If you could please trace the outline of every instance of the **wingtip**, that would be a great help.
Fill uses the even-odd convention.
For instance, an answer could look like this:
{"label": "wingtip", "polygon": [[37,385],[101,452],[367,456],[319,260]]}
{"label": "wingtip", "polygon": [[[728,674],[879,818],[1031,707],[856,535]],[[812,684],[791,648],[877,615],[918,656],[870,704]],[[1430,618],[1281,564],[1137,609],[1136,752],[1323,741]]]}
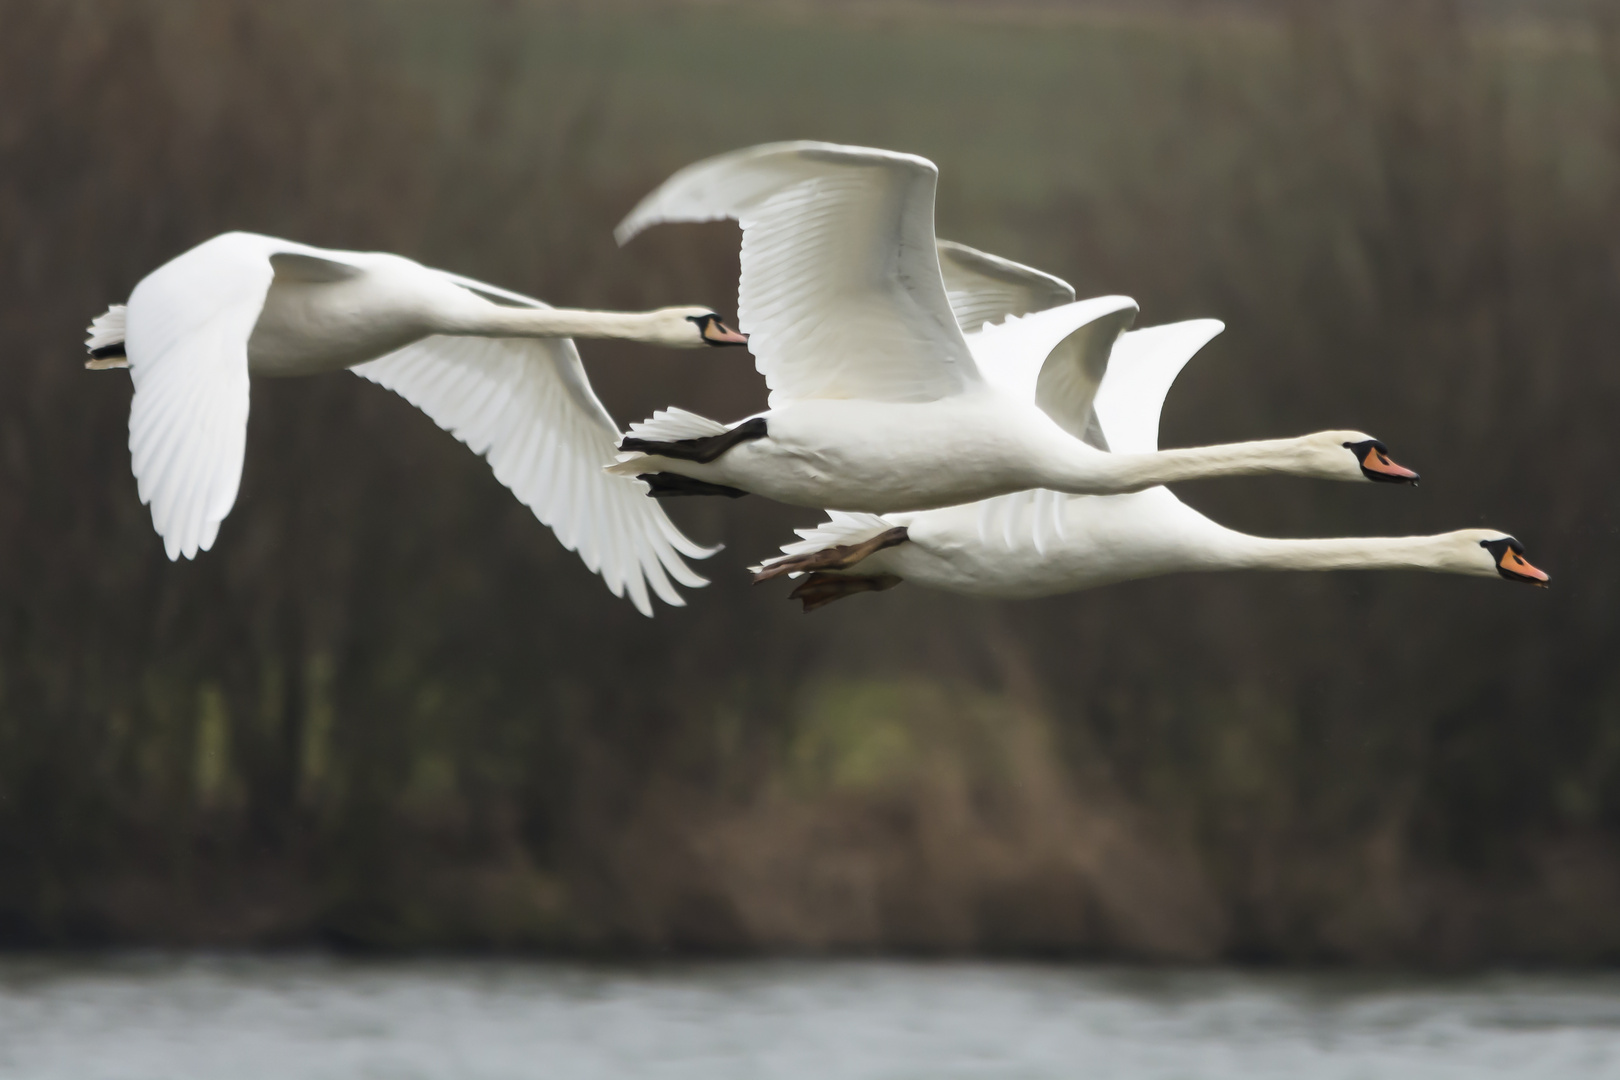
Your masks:
{"label": "wingtip", "polygon": [[[1130,312],[1133,316],[1140,313],[1140,304],[1132,297],[1121,294],[1098,297],[1095,302],[1100,306],[1104,306],[1108,313],[1115,313]],[[1088,301],[1078,301],[1075,303],[1088,303]]]}
{"label": "wingtip", "polygon": [[636,216],[633,212],[614,228],[613,235],[617,246],[622,247],[626,245],[643,230],[644,226],[636,220]]}

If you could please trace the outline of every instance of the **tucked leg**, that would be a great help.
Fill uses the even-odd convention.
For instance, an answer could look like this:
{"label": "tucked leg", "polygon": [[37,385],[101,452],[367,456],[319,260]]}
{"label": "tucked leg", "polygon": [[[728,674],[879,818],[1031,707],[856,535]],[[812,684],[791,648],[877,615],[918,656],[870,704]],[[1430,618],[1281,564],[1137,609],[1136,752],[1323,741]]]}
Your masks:
{"label": "tucked leg", "polygon": [[619,444],[620,451],[637,451],[677,459],[705,463],[712,462],[733,447],[743,442],[759,439],[768,436],[765,418],[757,417],[740,424],[722,434],[691,439],[671,441],[650,440],[627,436]]}
{"label": "tucked leg", "polygon": [[753,576],[753,582],[757,584],[789,573],[848,569],[878,551],[908,541],[907,529],[903,526],[890,529],[868,540],[856,544],[840,545],[783,559],[764,568]]}
{"label": "tucked leg", "polygon": [[637,478],[649,484],[648,496],[652,498],[663,498],[705,495],[741,498],[749,492],[736,488],[707,482],[673,473],[660,472],[639,474]]}

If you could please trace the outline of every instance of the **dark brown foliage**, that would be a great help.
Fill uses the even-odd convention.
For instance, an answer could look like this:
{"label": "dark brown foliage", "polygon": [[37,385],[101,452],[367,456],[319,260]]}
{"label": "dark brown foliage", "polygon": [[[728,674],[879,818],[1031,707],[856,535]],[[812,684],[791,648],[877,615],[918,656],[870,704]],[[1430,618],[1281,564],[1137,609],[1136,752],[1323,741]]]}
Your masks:
{"label": "dark brown foliage", "polygon": [[[735,288],[735,230],[682,227],[615,251],[609,227],[677,159],[605,160],[592,140],[613,98],[604,84],[541,103],[521,100],[525,7],[455,4],[483,27],[463,109],[428,94],[371,7],[136,0],[23,0],[0,7],[0,942],[333,942],[366,947],[992,949],[1181,958],[1454,962],[1612,959],[1620,947],[1620,687],[1616,508],[1620,75],[1613,33],[1570,23],[1550,46],[1478,30],[1443,2],[1286,6],[1230,52],[1183,43],[1185,96],[1170,149],[1111,194],[1065,193],[1022,226],[1083,293],[1133,293],[1152,322],[1217,314],[1230,328],[1171,396],[1165,436],[1178,445],[1353,425],[1377,433],[1425,474],[1420,492],[1254,481],[1185,493],[1227,523],[1285,535],[1429,530],[1484,523],[1515,531],[1555,579],[1551,593],[1420,575],[1178,578],[1033,603],[990,604],[902,589],[846,600],[806,620],[741,571],[807,516],[750,500],[679,508],[693,535],[729,543],[691,608],[646,621],[608,594],[461,446],[393,397],[352,377],[257,383],[243,491],[214,551],[192,563],[167,562],[127,472],[127,379],[79,369],[81,327],[158,263],[213,233],[241,227],[331,246],[388,249],[570,305],[724,302]],[[621,421],[671,401],[730,418],[756,406],[761,390],[731,354],[668,357],[627,348],[588,350],[593,375]],[[1525,48],[1580,69],[1595,122],[1578,129],[1526,83]]]}

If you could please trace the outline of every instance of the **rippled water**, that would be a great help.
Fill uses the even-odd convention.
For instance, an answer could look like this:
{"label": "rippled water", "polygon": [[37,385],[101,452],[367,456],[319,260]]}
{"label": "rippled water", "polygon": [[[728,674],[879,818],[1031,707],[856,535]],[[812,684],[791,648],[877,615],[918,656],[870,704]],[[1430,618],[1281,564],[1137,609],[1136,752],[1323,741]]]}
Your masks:
{"label": "rippled water", "polygon": [[1155,971],[976,963],[751,962],[623,967],[501,961],[349,962],[326,959],[124,957],[110,960],[0,959],[0,1078],[384,1078],[793,1078],[1189,1078],[1620,1077],[1620,977],[1511,975],[1423,982],[1350,976]]}

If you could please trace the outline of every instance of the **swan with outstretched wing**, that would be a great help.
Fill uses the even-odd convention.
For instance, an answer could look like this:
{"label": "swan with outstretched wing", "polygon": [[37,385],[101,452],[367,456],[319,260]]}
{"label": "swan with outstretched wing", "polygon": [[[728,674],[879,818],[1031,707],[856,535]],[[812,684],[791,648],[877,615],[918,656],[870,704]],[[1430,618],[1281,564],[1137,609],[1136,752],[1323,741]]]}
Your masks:
{"label": "swan with outstretched wing", "polygon": [[[1076,591],[1122,581],[1188,571],[1232,569],[1420,569],[1544,585],[1549,577],[1524,559],[1524,547],[1512,536],[1495,530],[1469,529],[1431,536],[1306,539],[1275,539],[1251,536],[1223,527],[1181,502],[1168,488],[1155,487],[1136,493],[1102,496],[1073,496],[1039,489],[920,513],[877,515],[836,512],[754,571],[756,583],[787,575],[798,579],[791,595],[810,611],[847,596],[890,588],[907,581],[971,596],[1030,598]],[[1093,390],[1078,385],[1066,406],[1070,417],[1086,414],[1117,453],[1150,453],[1157,449],[1160,413],[1171,384],[1190,358],[1223,328],[1216,320],[1198,320],[1124,333],[1113,346],[1104,376]],[[1034,361],[1027,353],[1018,358],[1026,368]]]}
{"label": "swan with outstretched wing", "polygon": [[[1129,492],[1176,480],[1253,473],[1286,473],[1341,480],[1410,481],[1413,474],[1360,451],[1376,442],[1360,432],[1335,431],[1289,439],[1151,453],[1109,453],[1086,441],[1086,426],[1040,406],[1039,397],[1062,398],[1069,386],[1095,388],[1099,374],[1074,350],[1043,351],[1035,399],[989,378],[963,336],[933,235],[936,167],[924,158],[889,151],[811,142],[758,146],[700,162],[678,172],[634,209],[616,231],[621,244],[656,223],[735,218],[742,227],[739,326],[770,389],[769,411],[729,425],[673,408],[631,427],[613,471],[645,479],[655,496],[761,494],[784,502],[818,508],[879,513],[937,508],[1035,488],[1074,494]],[[1029,270],[999,302],[987,259],[946,257],[959,281],[963,265],[981,284],[958,292],[975,304],[972,315],[1031,303]],[[1098,324],[1092,332],[1108,344],[1135,314],[1134,302],[1114,296],[1075,309]],[[1064,293],[1064,283],[1040,274],[1048,298]]]}
{"label": "swan with outstretched wing", "polygon": [[669,346],[739,345],[744,341],[709,308],[676,308],[640,313],[570,311],[390,254],[332,251],[255,234],[229,233],[195,247],[141,279],[128,300],[93,322],[88,343],[91,368],[128,367],[134,384],[129,441],[137,487],[172,560],[209,550],[236,498],[243,465],[251,376],[301,375],[346,369],[400,394],[489,462],[497,478],[618,594],[651,615],[650,591],[674,606],[684,602],[672,583],[705,584],[681,559],[711,554],[681,535],[657,504],[644,499],[646,484],[604,472],[615,460],[620,431],[590,387],[571,337],[615,337]]}

